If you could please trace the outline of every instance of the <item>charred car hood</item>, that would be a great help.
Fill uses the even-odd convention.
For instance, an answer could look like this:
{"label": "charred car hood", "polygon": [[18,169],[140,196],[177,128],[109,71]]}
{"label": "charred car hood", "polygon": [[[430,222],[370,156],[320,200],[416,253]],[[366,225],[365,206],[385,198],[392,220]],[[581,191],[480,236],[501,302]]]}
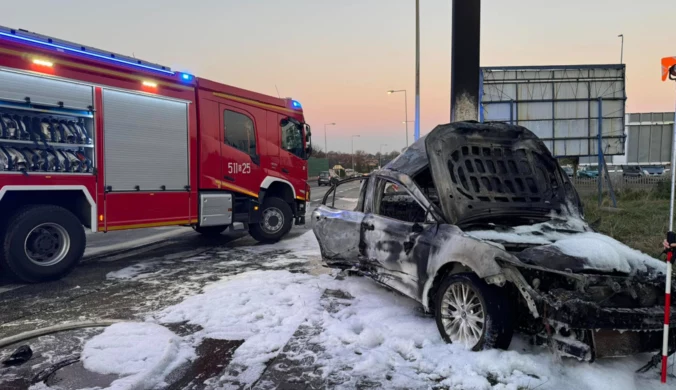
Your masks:
{"label": "charred car hood", "polygon": [[458,122],[439,126],[428,134],[424,141],[433,181],[439,196],[441,207],[447,222],[461,226],[483,221],[509,220],[512,225],[518,219],[524,223],[544,221],[554,211],[559,212],[566,207],[572,207],[571,212],[581,213],[581,204],[578,196],[568,178],[546,147],[532,132],[523,127],[497,123]]}
{"label": "charred car hood", "polygon": [[512,227],[496,227],[485,230],[471,230],[466,233],[480,239],[497,243],[505,247],[523,263],[557,271],[577,273],[592,273],[626,275],[640,274],[662,278],[667,269],[665,264],[608,236],[594,232],[580,217],[569,217],[565,219],[554,219],[542,223]]}

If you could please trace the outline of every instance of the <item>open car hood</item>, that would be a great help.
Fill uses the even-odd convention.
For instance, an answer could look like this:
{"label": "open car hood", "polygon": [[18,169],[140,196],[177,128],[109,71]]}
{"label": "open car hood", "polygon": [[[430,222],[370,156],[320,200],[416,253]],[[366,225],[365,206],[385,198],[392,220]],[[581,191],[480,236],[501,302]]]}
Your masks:
{"label": "open car hood", "polygon": [[427,135],[424,141],[432,177],[439,196],[441,208],[448,223],[464,226],[482,222],[491,222],[507,224],[524,224],[547,220],[552,212],[559,213],[564,209],[572,213],[581,214],[581,202],[568,178],[546,147],[532,132],[523,127],[498,123],[459,122],[438,126]]}

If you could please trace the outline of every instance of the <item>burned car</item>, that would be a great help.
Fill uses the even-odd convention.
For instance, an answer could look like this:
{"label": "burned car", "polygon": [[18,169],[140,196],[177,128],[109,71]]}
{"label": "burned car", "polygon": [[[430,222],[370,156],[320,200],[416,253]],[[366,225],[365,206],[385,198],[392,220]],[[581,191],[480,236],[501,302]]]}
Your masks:
{"label": "burned car", "polygon": [[[420,302],[426,311],[434,314],[442,339],[474,350],[509,347],[514,330],[532,336],[534,340],[554,346],[565,355],[588,361],[601,357],[612,357],[660,349],[663,328],[664,278],[666,267],[664,263],[594,231],[583,219],[582,203],[568,177],[541,141],[527,128],[497,123],[460,122],[439,126],[412,145],[388,165],[366,177],[344,180],[327,192],[321,204],[313,212],[314,231],[325,263],[330,267],[344,269],[369,277]],[[355,181],[361,181],[358,198],[348,207],[335,207],[335,199],[342,186]]]}

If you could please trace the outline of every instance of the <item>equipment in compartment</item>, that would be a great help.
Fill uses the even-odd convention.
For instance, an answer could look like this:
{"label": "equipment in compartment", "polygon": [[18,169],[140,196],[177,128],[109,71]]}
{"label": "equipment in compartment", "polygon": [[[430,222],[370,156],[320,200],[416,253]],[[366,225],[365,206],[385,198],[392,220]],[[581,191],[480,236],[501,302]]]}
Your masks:
{"label": "equipment in compartment", "polygon": [[49,120],[45,118],[43,118],[40,122],[40,133],[39,131],[40,139],[44,142],[59,142],[55,140],[54,140],[52,136],[52,132],[51,125]]}
{"label": "equipment in compartment", "polygon": [[1,146],[0,151],[5,153],[8,159],[8,170],[13,171],[27,171],[27,163],[25,158],[23,154],[14,148],[7,146]]}
{"label": "equipment in compartment", "polygon": [[20,116],[16,115],[2,114],[0,117],[0,125],[2,129],[1,133],[3,138],[22,140],[30,140],[30,135],[28,129]]}
{"label": "equipment in compartment", "polygon": [[93,172],[93,165],[92,160],[88,158],[84,152],[80,150],[75,153],[76,157],[81,161],[82,171],[85,172],[89,173]]}
{"label": "equipment in compartment", "polygon": [[89,145],[93,143],[85,122],[92,119],[80,118],[63,113],[39,112],[28,109],[0,107],[0,171],[15,171],[27,173],[34,172],[94,173],[93,150]]}
{"label": "equipment in compartment", "polygon": [[76,138],[75,143],[84,144],[91,144],[92,141],[86,129],[84,122],[82,121],[76,122],[71,120],[67,121],[67,125]]}
{"label": "equipment in compartment", "polygon": [[16,123],[7,115],[5,114],[0,117],[0,124],[2,127],[2,137],[9,139],[15,139],[18,133]]}
{"label": "equipment in compartment", "polygon": [[67,150],[51,149],[47,150],[28,147],[21,148],[17,148],[9,146],[0,146],[0,171],[52,172],[85,173],[93,173],[93,164],[90,158],[87,157],[84,150]]}
{"label": "equipment in compartment", "polygon": [[9,159],[8,157],[2,149],[1,147],[0,150],[0,172],[3,171],[8,171],[9,169]]}
{"label": "equipment in compartment", "polygon": [[38,150],[33,150],[29,148],[24,148],[19,150],[24,156],[26,160],[27,170],[32,171],[41,171],[41,163],[40,165],[41,159]]}
{"label": "equipment in compartment", "polygon": [[86,145],[92,144],[92,140],[83,119],[75,119],[66,115],[61,115],[57,116],[36,114],[30,115],[18,114],[14,112],[6,112],[0,108],[0,139],[23,140],[31,140],[46,143],[53,142]]}

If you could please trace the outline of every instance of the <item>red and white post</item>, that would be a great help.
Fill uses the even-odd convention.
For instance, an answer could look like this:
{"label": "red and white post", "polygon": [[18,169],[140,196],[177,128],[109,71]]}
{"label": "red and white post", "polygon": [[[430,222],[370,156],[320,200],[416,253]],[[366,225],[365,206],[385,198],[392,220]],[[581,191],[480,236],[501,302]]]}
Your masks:
{"label": "red and white post", "polygon": [[[661,369],[661,382],[666,384],[667,373],[668,351],[670,312],[670,305],[671,297],[670,299],[672,272],[673,249],[667,249],[667,271],[665,287],[665,298],[664,323]],[[674,170],[672,167],[672,185],[671,205],[672,212],[670,212],[671,217],[670,221],[673,221],[673,212],[674,190],[673,182],[674,178]],[[672,230],[672,222],[670,222],[670,230],[667,235],[668,239],[669,244],[676,243],[674,238],[675,234]],[[672,160],[672,166],[674,166],[673,159]]]}
{"label": "red and white post", "polygon": [[[669,230],[667,234],[667,242],[671,245],[667,251],[667,267],[665,289],[664,331],[663,336],[661,374],[661,382],[666,384],[668,355],[670,313],[671,297],[672,265],[675,248],[671,247],[672,244],[676,244],[676,235],[673,230],[674,206],[674,202],[676,185],[676,108],[675,115],[674,128],[672,138],[671,180],[670,212],[669,219]],[[676,57],[666,57],[661,60],[662,68],[662,80],[664,81],[668,78],[672,80],[676,80]]]}

